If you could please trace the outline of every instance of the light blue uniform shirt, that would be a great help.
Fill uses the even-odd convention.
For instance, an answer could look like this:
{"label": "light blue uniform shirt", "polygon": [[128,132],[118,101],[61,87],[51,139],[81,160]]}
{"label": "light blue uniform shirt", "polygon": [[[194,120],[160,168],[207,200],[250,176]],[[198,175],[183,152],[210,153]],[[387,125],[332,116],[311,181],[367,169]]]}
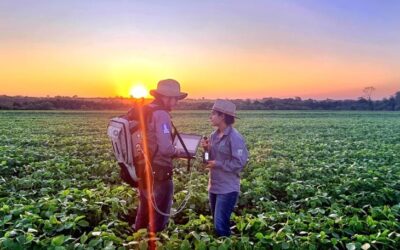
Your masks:
{"label": "light blue uniform shirt", "polygon": [[158,147],[158,151],[154,157],[153,163],[160,166],[172,166],[172,160],[173,156],[177,154],[177,150],[173,144],[172,138],[171,136],[173,132],[172,130],[171,119],[170,115],[167,111],[163,110],[157,110],[153,112],[153,117],[151,125],[150,123],[151,131],[155,136],[155,141]]}
{"label": "light blue uniform shirt", "polygon": [[223,137],[219,138],[218,135],[218,130],[214,131],[210,136],[211,149],[210,150],[210,160],[215,160],[216,163],[214,167],[210,169],[209,178],[209,184],[208,188],[209,192],[216,194],[224,194],[232,192],[240,192],[240,176],[239,174],[248,161],[248,151],[243,138],[237,130],[231,126],[228,126],[224,131]]}

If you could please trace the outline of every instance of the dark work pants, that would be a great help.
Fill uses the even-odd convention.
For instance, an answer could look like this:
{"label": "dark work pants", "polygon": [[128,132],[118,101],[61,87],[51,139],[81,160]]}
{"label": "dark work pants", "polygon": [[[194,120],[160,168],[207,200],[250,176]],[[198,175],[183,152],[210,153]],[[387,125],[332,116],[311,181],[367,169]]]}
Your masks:
{"label": "dark work pants", "polygon": [[[150,229],[149,220],[149,211],[151,211],[154,215],[154,228],[155,232],[159,232],[163,230],[166,226],[168,222],[169,216],[164,216],[160,214],[151,206],[149,210],[148,204],[147,190],[143,189],[139,189],[139,204],[135,224],[135,230],[140,230],[138,229],[145,228]],[[171,209],[173,196],[173,183],[172,179],[168,179],[160,181],[156,180],[154,182],[154,198],[159,210],[165,213],[169,214]]]}
{"label": "dark work pants", "polygon": [[211,211],[213,217],[214,223],[214,229],[218,236],[230,236],[231,233],[230,228],[230,218],[238,198],[239,192],[232,192],[225,194],[217,194],[209,193],[209,199]]}

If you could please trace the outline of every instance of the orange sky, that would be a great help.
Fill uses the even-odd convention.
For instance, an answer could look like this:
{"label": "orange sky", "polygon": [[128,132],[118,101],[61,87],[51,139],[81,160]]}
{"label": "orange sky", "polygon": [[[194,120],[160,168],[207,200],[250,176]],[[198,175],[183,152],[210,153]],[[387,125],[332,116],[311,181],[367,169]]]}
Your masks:
{"label": "orange sky", "polygon": [[[90,13],[84,13],[76,1],[73,6],[54,6],[46,16],[48,6],[39,6],[37,12],[20,13],[13,8],[14,13],[4,12],[6,23],[0,24],[0,28],[5,27],[5,32],[0,37],[0,94],[36,96],[76,95],[84,97],[99,97],[128,96],[132,85],[141,84],[154,89],[158,80],[172,77],[181,82],[183,92],[188,92],[190,98],[239,98],[294,97],[325,99],[359,98],[364,87],[375,86],[374,98],[388,97],[400,89],[400,48],[395,42],[383,44],[379,41],[362,39],[368,34],[359,33],[359,39],[346,37],[346,32],[340,34],[335,25],[347,26],[349,34],[356,25],[367,25],[355,20],[349,20],[338,23],[332,17],[316,12],[309,6],[302,6],[294,3],[282,6],[276,3],[267,6],[283,12],[288,11],[297,18],[262,20],[262,15],[247,5],[248,16],[240,16],[233,20],[234,13],[193,13],[194,19],[188,24],[172,25],[183,21],[164,13],[165,20],[156,20],[140,25],[146,13],[136,16],[120,9],[121,14],[133,20],[118,20],[110,24],[98,17],[103,10],[99,8]],[[39,9],[46,20],[55,11],[63,11],[64,16],[54,24],[42,20]],[[263,22],[276,21],[277,29],[266,30]],[[202,15],[207,15],[213,22],[205,24]],[[17,19],[19,15],[27,15],[28,22]],[[29,20],[42,26],[30,26]],[[178,5],[169,8],[192,8]],[[321,27],[314,24],[315,19],[320,22]],[[377,31],[376,37],[386,35]],[[144,4],[143,9],[154,7]],[[102,6],[108,11],[111,6]],[[70,15],[70,19],[64,17],[66,13]],[[222,4],[221,11],[227,11]],[[303,24],[295,27],[300,20]],[[14,6],[11,0],[8,6]],[[110,17],[116,17],[110,12]],[[150,12],[148,18],[153,18]]]}

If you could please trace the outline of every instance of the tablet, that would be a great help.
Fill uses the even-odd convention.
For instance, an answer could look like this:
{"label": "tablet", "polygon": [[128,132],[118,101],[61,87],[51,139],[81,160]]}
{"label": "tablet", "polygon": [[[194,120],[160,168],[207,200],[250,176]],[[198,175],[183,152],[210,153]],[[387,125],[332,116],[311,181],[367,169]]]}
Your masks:
{"label": "tablet", "polygon": [[[201,135],[189,134],[180,133],[180,135],[189,153],[191,158],[195,157],[199,145],[202,137]],[[175,136],[173,145],[179,150],[179,154],[178,157],[181,158],[188,158],[188,157],[178,137],[179,136]]]}

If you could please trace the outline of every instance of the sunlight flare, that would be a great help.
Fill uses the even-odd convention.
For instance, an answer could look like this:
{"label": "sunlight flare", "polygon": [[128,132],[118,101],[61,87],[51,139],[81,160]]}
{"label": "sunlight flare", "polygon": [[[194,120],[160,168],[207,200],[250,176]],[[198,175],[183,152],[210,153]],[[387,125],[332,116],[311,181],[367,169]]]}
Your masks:
{"label": "sunlight flare", "polygon": [[134,98],[144,98],[148,96],[148,91],[142,84],[138,84],[133,86],[132,86],[129,92],[130,96]]}

